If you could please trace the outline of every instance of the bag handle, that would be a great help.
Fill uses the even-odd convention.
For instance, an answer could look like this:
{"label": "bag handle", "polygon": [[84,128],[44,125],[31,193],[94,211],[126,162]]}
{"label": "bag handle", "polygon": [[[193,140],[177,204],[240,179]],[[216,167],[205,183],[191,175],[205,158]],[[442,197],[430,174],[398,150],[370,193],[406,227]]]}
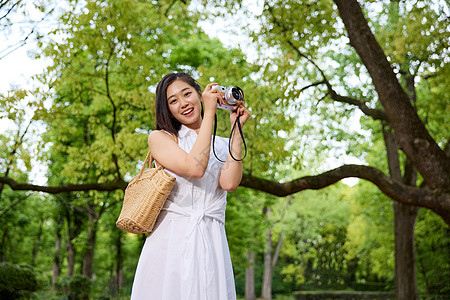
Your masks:
{"label": "bag handle", "polygon": [[[138,177],[139,179],[142,175],[145,169],[147,162],[149,163],[149,167],[151,167],[152,162],[155,161],[151,154],[151,151],[150,148],[145,159],[142,167],[139,174],[138,173]],[[173,134],[166,131],[163,132],[165,132],[171,136],[178,145],[178,137]],[[162,165],[160,165],[156,168],[163,168]]]}
{"label": "bag handle", "polygon": [[149,150],[145,159],[142,167],[139,174],[138,174],[137,178],[140,178],[142,175],[145,169],[147,162],[149,162],[149,167],[150,167],[153,161],[153,158],[151,154],[151,151]]}

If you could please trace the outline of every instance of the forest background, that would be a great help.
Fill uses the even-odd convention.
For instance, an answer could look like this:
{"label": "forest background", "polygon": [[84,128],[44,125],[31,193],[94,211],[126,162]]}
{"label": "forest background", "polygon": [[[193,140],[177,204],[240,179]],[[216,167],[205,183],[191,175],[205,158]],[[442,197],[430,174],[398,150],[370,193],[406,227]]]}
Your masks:
{"label": "forest background", "polygon": [[[126,234],[115,227],[126,183],[138,172],[147,151],[146,140],[155,123],[153,104],[155,87],[164,74],[174,71],[190,72],[203,87],[211,81],[243,87],[252,116],[244,130],[249,152],[244,164],[244,176],[240,189],[228,195],[226,227],[238,294],[247,299],[280,297],[301,290],[395,291],[397,299],[444,299],[450,295],[450,229],[450,181],[449,136],[450,128],[449,7],[447,1],[272,1],[268,2],[226,1],[16,1],[0,1],[1,59],[25,43],[37,44],[31,56],[49,62],[47,69],[33,77],[31,87],[13,86],[0,96],[1,132],[0,155],[0,296],[5,297],[33,297],[45,299],[116,299],[129,297],[134,271],[145,236]],[[224,112],[219,111],[219,135],[226,136],[229,129]],[[7,36],[18,27],[23,35],[19,44],[8,44]],[[363,179],[348,185],[339,181],[350,177]],[[235,30],[214,32],[217,27]],[[44,165],[45,175],[35,171]]]}

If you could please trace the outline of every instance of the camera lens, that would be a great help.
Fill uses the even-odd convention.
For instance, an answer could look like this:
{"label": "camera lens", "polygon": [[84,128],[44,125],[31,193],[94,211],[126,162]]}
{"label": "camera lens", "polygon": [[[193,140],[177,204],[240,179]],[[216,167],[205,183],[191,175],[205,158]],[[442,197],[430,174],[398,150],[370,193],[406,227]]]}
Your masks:
{"label": "camera lens", "polygon": [[241,95],[238,88],[232,88],[232,92],[231,90],[233,98],[237,100],[241,100]]}

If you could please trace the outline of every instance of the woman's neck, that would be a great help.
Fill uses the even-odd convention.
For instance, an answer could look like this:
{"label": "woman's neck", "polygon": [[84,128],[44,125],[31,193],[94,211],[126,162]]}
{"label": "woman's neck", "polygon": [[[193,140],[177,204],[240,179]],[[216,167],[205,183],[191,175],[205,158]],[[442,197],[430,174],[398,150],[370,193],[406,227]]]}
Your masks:
{"label": "woman's neck", "polygon": [[194,123],[195,124],[182,124],[185,126],[190,129],[195,131],[197,134],[198,136],[202,122],[202,118],[200,117],[199,121]]}

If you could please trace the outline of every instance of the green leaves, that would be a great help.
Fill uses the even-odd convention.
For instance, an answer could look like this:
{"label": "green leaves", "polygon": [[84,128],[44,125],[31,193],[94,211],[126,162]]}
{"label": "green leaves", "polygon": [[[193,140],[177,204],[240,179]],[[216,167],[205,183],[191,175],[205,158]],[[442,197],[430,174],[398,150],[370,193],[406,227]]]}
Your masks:
{"label": "green leaves", "polygon": [[[238,12],[258,23],[241,30],[245,34],[254,29],[251,35],[258,51],[253,62],[249,62],[242,49],[224,47],[220,40],[209,38],[197,25],[199,20],[207,18],[182,1],[70,1],[68,11],[62,15],[58,29],[52,32],[53,40],[42,49],[40,55],[54,62],[38,79],[47,87],[31,91],[17,89],[0,97],[0,117],[10,119],[18,129],[1,135],[2,168],[23,181],[38,157],[50,167],[47,176],[49,184],[108,182],[118,179],[128,180],[136,174],[147,151],[147,136],[155,128],[154,97],[156,85],[164,74],[174,71],[188,71],[204,87],[210,82],[240,86],[245,92],[247,106],[253,115],[244,128],[249,154],[244,162],[245,173],[282,181],[328,169],[344,162],[348,156],[387,171],[380,123],[358,111],[356,105],[336,102],[332,92],[364,102],[369,108],[381,108],[371,80],[360,58],[349,45],[342,24],[332,1],[272,1],[255,11],[246,10],[246,2],[219,2],[217,11]],[[275,280],[283,288],[280,277],[291,283],[289,288],[312,287],[335,283],[348,287],[351,281],[392,280],[393,262],[392,202],[371,186],[361,184],[351,189],[339,184],[326,190],[303,192],[290,198],[281,199],[244,189],[229,195],[226,226],[234,263],[242,270],[247,266],[245,255],[249,249],[260,256],[264,248],[264,232],[271,227],[275,241],[282,233],[286,235]],[[444,4],[430,5],[430,1],[389,1],[381,2],[367,1],[362,4],[378,40],[398,73],[398,78],[407,90],[407,75],[414,76],[417,111],[430,132],[442,147],[448,142],[449,107],[448,28],[442,13]],[[24,195],[4,189],[1,207],[9,217],[3,228],[6,232],[5,250],[20,242],[13,235],[24,226],[32,232],[26,241],[35,241],[40,220],[48,220],[43,229],[48,230],[46,250],[53,249],[54,239],[48,236],[57,231],[83,255],[90,249],[86,231],[99,224],[97,253],[104,261],[96,261],[97,288],[107,285],[112,270],[122,261],[114,252],[123,249],[127,254],[124,260],[125,282],[130,286],[141,240],[112,230],[124,192],[102,193],[93,191],[46,199],[30,198],[30,207],[18,205],[7,209]],[[446,263],[442,255],[431,261],[427,257],[430,247],[443,248],[441,225],[427,215],[418,221],[419,257],[426,265]],[[219,135],[228,136],[230,129],[227,112],[219,111]],[[421,272],[421,282],[440,277],[438,272],[424,267]],[[47,273],[53,257],[43,254],[41,264]],[[30,118],[39,125],[21,139]],[[23,242],[18,253],[30,255],[30,247]],[[273,210],[271,220],[265,218],[264,207]],[[43,214],[42,201],[53,216]],[[38,127],[47,132],[41,137]],[[434,230],[432,235],[427,229],[429,225]],[[423,286],[430,291],[437,287]]]}
{"label": "green leaves", "polygon": [[[262,29],[260,33],[269,41],[269,46],[280,46],[284,47],[289,46],[284,43],[288,40],[308,55],[314,55],[322,45],[322,43],[327,44],[330,40],[339,36],[337,28],[335,25],[337,14],[334,10],[332,1],[323,0],[321,1],[280,1],[265,4],[263,12],[260,18],[263,20]],[[285,39],[278,39],[281,35]],[[342,28],[339,33],[342,34]]]}
{"label": "green leaves", "polygon": [[420,278],[420,288],[424,290],[429,294],[436,294],[445,295],[449,293],[449,286],[445,279],[450,275],[450,261],[448,257],[448,247],[450,240],[448,234],[449,230],[445,223],[437,216],[428,210],[421,209],[416,222],[415,233],[416,257],[418,273],[418,278]]}
{"label": "green leaves", "polygon": [[356,259],[360,261],[358,276],[365,277],[372,281],[379,280],[393,280],[394,274],[395,259],[394,254],[394,226],[392,201],[380,192],[376,190],[366,182],[359,183],[357,191],[351,199],[351,214],[348,227],[347,239],[343,248],[347,250],[346,259],[350,261]]}

